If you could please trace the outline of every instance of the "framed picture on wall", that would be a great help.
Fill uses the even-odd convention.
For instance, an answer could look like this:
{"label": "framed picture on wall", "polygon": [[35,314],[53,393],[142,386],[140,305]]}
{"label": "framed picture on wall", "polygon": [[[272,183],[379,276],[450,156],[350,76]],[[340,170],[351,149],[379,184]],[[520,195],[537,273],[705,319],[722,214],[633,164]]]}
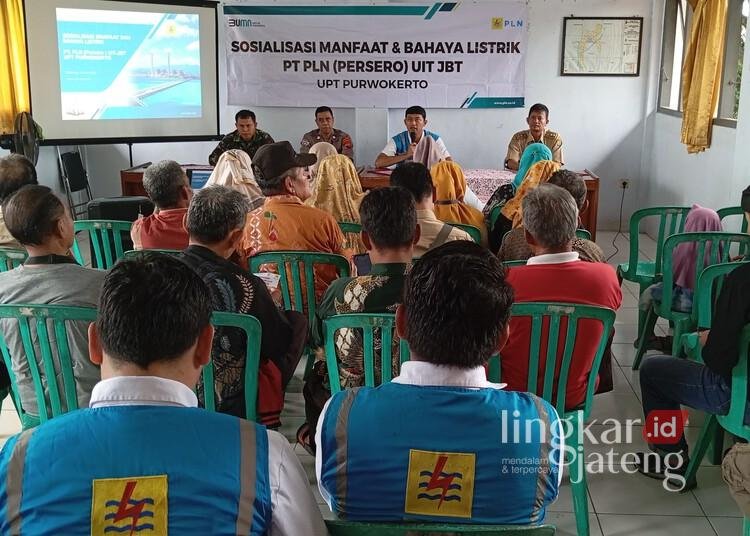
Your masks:
{"label": "framed picture on wall", "polygon": [[643,17],[564,17],[563,24],[561,66],[560,76],[639,76],[642,38]]}

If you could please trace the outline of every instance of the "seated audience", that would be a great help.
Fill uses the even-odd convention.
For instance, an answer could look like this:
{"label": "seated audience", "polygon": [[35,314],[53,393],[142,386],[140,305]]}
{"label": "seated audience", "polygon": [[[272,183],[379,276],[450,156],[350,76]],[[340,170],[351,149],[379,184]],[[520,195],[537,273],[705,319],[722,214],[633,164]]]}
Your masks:
{"label": "seated audience", "polygon": [[[521,227],[516,227],[506,234],[498,253],[498,258],[502,261],[526,260],[534,255],[525,237],[525,229]],[[549,178],[548,183],[561,187],[566,190],[573,196],[579,211],[579,228],[580,226],[580,214],[585,210],[587,206],[585,181],[575,172],[560,169]],[[584,261],[595,262],[604,262],[604,254],[600,247],[590,240],[575,237],[573,241],[573,251],[579,252],[579,258]]]}
{"label": "seated audience", "polygon": [[[359,223],[359,206],[365,194],[362,189],[356,169],[350,158],[343,155],[333,155],[325,158],[322,162],[318,163],[317,176],[312,191],[312,196],[305,201],[306,205],[316,207],[332,215],[337,222],[348,222]],[[344,233],[345,239],[344,248],[357,253],[364,253],[365,250],[358,233]]]}
{"label": "seated audience", "polygon": [[[427,252],[412,268],[406,279],[403,302],[396,311],[397,332],[408,341],[412,359],[403,364],[398,378],[374,388],[349,389],[335,394],[323,409],[316,432],[317,453],[316,468],[321,495],[335,514],[351,521],[428,521],[482,524],[535,524],[543,522],[546,508],[556,499],[561,475],[562,433],[557,413],[551,405],[532,394],[505,391],[486,380],[484,366],[489,357],[501,350],[508,336],[508,321],[513,295],[501,263],[489,251],[470,241],[453,241]],[[346,490],[339,484],[346,476]],[[515,426],[508,426],[507,418],[514,420]]]}
{"label": "seated audience", "polygon": [[[515,302],[557,302],[600,306],[616,310],[621,305],[622,293],[614,270],[609,264],[581,262],[577,252],[571,251],[578,220],[578,211],[572,196],[561,187],[545,184],[529,192],[523,202],[525,234],[534,254],[525,266],[514,267],[509,270],[508,281],[514,289]],[[566,408],[574,408],[584,402],[589,373],[603,332],[602,323],[592,320],[582,320],[579,326],[569,371],[566,395]],[[512,317],[510,324],[510,338],[502,353],[502,378],[512,390],[525,391],[527,387],[529,353],[531,333],[531,319],[527,317]],[[542,357],[539,370],[540,386],[543,381],[546,334],[542,341]],[[559,347],[560,356],[564,349],[562,343]]]}
{"label": "seated audience", "polygon": [[253,111],[243,109],[235,114],[235,123],[236,129],[232,132],[226,135],[219,143],[209,157],[208,161],[211,166],[215,166],[221,154],[230,149],[236,149],[244,151],[253,159],[256,152],[262,145],[274,143],[273,139],[268,133],[257,128],[256,116]]}
{"label": "seated audience", "polygon": [[[278,428],[284,400],[284,389],[292,376],[301,356],[307,333],[307,321],[302,314],[291,311],[283,312],[277,309],[269,292],[262,280],[240,268],[229,260],[242,236],[249,205],[245,195],[221,185],[202,188],[193,198],[188,212],[187,227],[190,234],[190,244],[181,257],[205,282],[210,292],[213,310],[252,315],[260,321],[262,329],[258,401],[259,423]],[[231,328],[218,328],[211,351],[215,379],[217,411],[245,418],[245,387],[244,383],[246,340],[244,331]],[[199,400],[203,402],[202,383],[198,392]]]}
{"label": "seated audience", "polygon": [[133,224],[131,230],[131,238],[135,250],[146,249],[183,249],[187,247],[188,241],[188,234],[184,223],[188,208],[193,192],[185,172],[177,162],[169,160],[164,160],[151,165],[145,170],[143,178],[143,185],[146,192],[155,205],[154,213],[145,217],[139,217]]}
{"label": "seated audience", "polygon": [[414,257],[421,257],[425,252],[446,242],[456,240],[472,240],[471,236],[463,230],[445,223],[437,218],[434,211],[435,189],[429,169],[421,163],[413,162],[406,162],[396,167],[390,175],[390,184],[407,190],[414,196],[417,221],[420,228],[420,234],[419,241],[415,244],[413,253]]}
{"label": "seated audience", "polygon": [[[24,156],[16,154],[11,154],[0,159],[0,204],[21,187],[28,184],[37,184],[37,174],[33,163]],[[2,210],[0,210],[0,247],[6,247],[20,249],[22,248],[21,244],[16,240],[12,236],[5,225]]]}
{"label": "seated audience", "polygon": [[[105,271],[81,267],[69,253],[74,240],[73,222],[69,212],[60,199],[47,186],[27,185],[5,200],[2,207],[7,227],[11,234],[26,250],[29,256],[24,264],[13,270],[0,274],[0,304],[47,304],[89,307],[96,307]],[[100,378],[100,371],[88,358],[87,323],[71,322],[66,326],[79,407],[85,407],[96,383]],[[33,381],[16,320],[6,319],[0,322],[0,326],[12,358],[12,371],[19,390],[22,409],[33,417],[39,414]],[[35,344],[39,368],[43,370],[40,348]],[[63,393],[62,376],[57,383]],[[59,369],[59,364],[55,355],[55,362]]]}
{"label": "seated audience", "polygon": [[[727,276],[716,303],[710,330],[701,332],[702,356],[703,363],[687,359],[665,355],[646,357],[641,365],[639,374],[644,414],[647,418],[652,411],[673,411],[676,416],[683,405],[712,414],[724,415],[728,413],[731,397],[731,374],[739,359],[739,342],[741,331],[750,320],[750,265],[741,265]],[[648,444],[657,457],[641,453],[637,466],[640,472],[650,477],[662,479],[685,472],[688,461],[688,446],[683,435],[677,442],[656,444]],[[745,423],[750,425],[750,403],[745,410]],[[680,453],[669,460],[665,458],[672,453]]]}
{"label": "seated audience", "polygon": [[557,133],[546,128],[549,121],[549,108],[543,104],[538,103],[531,106],[527,120],[530,129],[518,132],[511,138],[505,160],[505,168],[512,170],[519,170],[521,155],[530,144],[537,143],[542,143],[549,149],[552,155],[551,159],[562,165],[564,163],[562,151],[562,137]]}
{"label": "seated audience", "polygon": [[472,206],[465,199],[468,188],[463,171],[457,163],[449,161],[443,161],[432,167],[430,171],[435,191],[434,211],[437,218],[448,223],[458,223],[472,225],[479,229],[482,239],[482,244],[487,246],[487,229],[481,210]]}
{"label": "seated audience", "polygon": [[[247,258],[260,252],[285,250],[306,251],[351,255],[344,247],[344,237],[334,217],[318,208],[306,206],[304,203],[312,194],[307,167],[315,162],[315,154],[296,154],[288,140],[261,147],[256,154],[253,165],[256,180],[266,198],[263,206],[256,209],[249,214],[238,253],[245,267]],[[315,275],[316,300],[320,298],[327,287],[338,276],[333,266],[316,266]]]}
{"label": "seated audience", "polygon": [[[419,233],[413,199],[408,192],[400,188],[387,187],[374,190],[364,198],[360,207],[360,215],[363,227],[362,238],[369,253],[372,264],[371,272],[365,276],[339,278],[328,288],[316,313],[317,321],[312,330],[312,346],[316,348],[319,359],[314,372],[303,388],[305,399],[307,422],[298,432],[298,440],[309,452],[314,453],[311,434],[315,428],[322,405],[330,396],[330,389],[325,387],[326,366],[324,351],[325,337],[323,321],[337,314],[350,313],[394,313],[401,300],[405,275],[412,259],[414,243],[419,239]],[[341,388],[356,387],[364,384],[364,356],[361,332],[340,330],[336,345]],[[399,366],[398,338],[393,336],[392,370],[396,376]],[[377,339],[375,345],[376,356],[383,351]],[[380,374],[380,365],[376,361],[375,374],[379,382]]]}
{"label": "seated audience", "polygon": [[219,158],[214,169],[204,187],[216,185],[226,186],[242,193],[249,200],[249,210],[253,210],[263,204],[264,198],[255,180],[252,168],[252,161],[246,152],[235,149],[230,149],[222,154]]}
{"label": "seated audience", "polygon": [[315,111],[315,122],[318,128],[305,133],[301,141],[300,148],[300,153],[310,152],[311,147],[320,142],[329,143],[334,147],[337,153],[346,156],[352,161],[354,157],[353,144],[351,136],[344,131],[334,128],[334,118],[332,109],[327,106],[320,106]]}
{"label": "seated audience", "polygon": [[[199,409],[193,389],[204,365],[209,362],[213,330],[209,322],[212,309],[210,293],[199,276],[177,259],[152,252],[134,259],[118,262],[104,278],[97,322],[89,327],[90,358],[101,366],[102,378],[93,391],[90,408],[68,413],[9,439],[0,453],[0,501],[6,510],[0,521],[0,531],[5,534],[139,533],[145,528],[156,534],[204,535],[209,534],[267,534],[287,536],[328,534],[304,470],[287,441],[279,434],[249,421]],[[18,464],[35,470],[18,470]]]}

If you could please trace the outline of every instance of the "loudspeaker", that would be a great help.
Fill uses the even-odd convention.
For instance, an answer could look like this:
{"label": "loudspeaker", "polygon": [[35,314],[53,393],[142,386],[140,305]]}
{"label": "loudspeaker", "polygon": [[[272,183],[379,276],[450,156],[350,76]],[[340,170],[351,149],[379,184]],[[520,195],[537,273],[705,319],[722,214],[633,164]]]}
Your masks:
{"label": "loudspeaker", "polygon": [[89,219],[119,220],[124,221],[135,221],[141,213],[144,216],[152,214],[154,209],[153,203],[149,198],[140,196],[133,196],[131,197],[121,197],[99,198],[93,200],[89,202],[87,207]]}

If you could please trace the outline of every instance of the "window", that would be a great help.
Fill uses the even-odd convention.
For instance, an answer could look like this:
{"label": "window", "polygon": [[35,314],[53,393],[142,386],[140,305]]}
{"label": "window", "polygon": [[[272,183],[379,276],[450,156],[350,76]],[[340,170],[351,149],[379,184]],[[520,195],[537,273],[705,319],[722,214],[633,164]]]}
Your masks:
{"label": "window", "polygon": [[[659,111],[680,115],[682,110],[681,85],[682,65],[690,36],[692,17],[692,8],[687,0],[666,0],[659,93]],[[748,12],[750,11],[750,0],[729,0],[722,86],[715,117],[726,124],[733,124],[737,118],[743,64]]]}

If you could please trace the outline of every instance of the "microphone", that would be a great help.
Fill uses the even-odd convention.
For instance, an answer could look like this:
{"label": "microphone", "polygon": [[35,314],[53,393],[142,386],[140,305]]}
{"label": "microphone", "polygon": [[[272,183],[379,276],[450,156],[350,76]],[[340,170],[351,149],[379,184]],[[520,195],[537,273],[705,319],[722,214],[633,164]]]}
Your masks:
{"label": "microphone", "polygon": [[413,143],[416,141],[416,133],[412,131],[409,131],[409,136],[412,144]]}

